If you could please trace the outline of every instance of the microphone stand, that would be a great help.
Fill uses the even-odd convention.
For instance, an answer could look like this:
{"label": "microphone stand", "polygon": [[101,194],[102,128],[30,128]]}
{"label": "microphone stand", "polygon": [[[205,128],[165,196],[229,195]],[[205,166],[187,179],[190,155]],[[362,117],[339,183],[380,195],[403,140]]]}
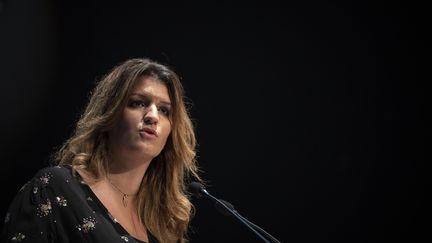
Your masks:
{"label": "microphone stand", "polygon": [[[235,210],[233,205],[225,200],[219,199],[219,201],[226,205],[229,208],[238,216],[240,217],[255,229],[262,233],[263,234],[268,238],[272,240],[273,242],[278,243],[282,243],[274,237],[263,229],[251,222],[241,215]],[[220,203],[216,203],[215,205],[217,210],[218,210],[223,214],[227,216],[231,216],[225,210],[225,208],[220,206]]]}
{"label": "microphone stand", "polygon": [[257,226],[253,224],[240,215],[236,210],[234,210],[233,206],[227,202],[222,200],[220,200],[213,196],[209,193],[207,191],[203,186],[199,190],[201,195],[203,195],[207,198],[215,202],[216,202],[216,204],[224,215],[231,215],[242,224],[248,228],[250,230],[258,237],[263,241],[267,243],[270,243],[267,239],[254,229],[256,228],[270,238],[273,242],[280,243],[279,241],[269,234]]}

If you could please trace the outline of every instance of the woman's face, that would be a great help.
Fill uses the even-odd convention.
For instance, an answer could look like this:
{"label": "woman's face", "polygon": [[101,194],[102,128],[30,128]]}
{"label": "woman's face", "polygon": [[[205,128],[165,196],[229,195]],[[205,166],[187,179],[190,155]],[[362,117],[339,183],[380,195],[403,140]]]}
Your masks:
{"label": "woman's face", "polygon": [[140,160],[152,159],[158,155],[164,147],[171,130],[171,124],[170,120],[171,110],[171,103],[167,88],[164,83],[157,79],[149,76],[141,78],[135,85],[124,109],[121,118],[114,128],[110,132],[110,142],[113,146],[113,150],[127,153],[129,155],[137,155]]}

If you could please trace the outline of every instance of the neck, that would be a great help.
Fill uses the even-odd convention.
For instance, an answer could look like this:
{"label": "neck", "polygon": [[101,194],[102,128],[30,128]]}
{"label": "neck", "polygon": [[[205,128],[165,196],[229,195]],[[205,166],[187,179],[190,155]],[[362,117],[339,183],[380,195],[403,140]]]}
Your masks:
{"label": "neck", "polygon": [[113,156],[113,159],[110,164],[109,169],[107,176],[111,183],[115,185],[122,193],[129,195],[135,195],[138,191],[145,173],[151,161],[151,159],[144,161],[124,160],[120,160]]}
{"label": "neck", "polygon": [[145,163],[140,166],[137,166],[133,168],[126,168],[118,163],[114,163],[110,168],[108,173],[107,178],[113,184],[123,193],[129,195],[136,195],[139,190],[143,177],[148,167],[149,163]]}
{"label": "neck", "polygon": [[[136,195],[139,191],[142,180],[145,174],[147,169],[153,158],[144,154],[141,150],[133,149],[123,146],[117,146],[111,141],[112,146],[110,146],[111,154],[109,164],[109,168],[106,179],[112,184],[111,187],[119,193],[120,190],[123,195]],[[130,196],[129,200],[134,201],[136,197]],[[114,189],[112,185],[116,185]]]}

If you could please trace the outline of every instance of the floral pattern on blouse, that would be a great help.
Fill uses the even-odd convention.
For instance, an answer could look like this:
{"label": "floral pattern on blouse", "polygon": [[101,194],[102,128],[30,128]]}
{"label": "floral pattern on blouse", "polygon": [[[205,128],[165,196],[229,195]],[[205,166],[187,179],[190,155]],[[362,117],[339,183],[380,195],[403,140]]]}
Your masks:
{"label": "floral pattern on blouse", "polygon": [[[84,184],[76,177],[74,177],[70,167],[66,166],[57,166],[42,169],[28,182],[23,185],[13,200],[4,218],[3,231],[1,231],[0,242],[10,243],[18,242],[45,243],[50,242],[63,243],[67,243],[71,242],[76,243],[103,243],[140,242],[129,235],[128,233],[108,211],[104,208],[88,186]],[[151,238],[148,243],[158,243],[157,239]]]}
{"label": "floral pattern on blouse", "polygon": [[40,203],[37,208],[37,215],[40,217],[48,216],[52,211],[51,201],[48,199],[46,199],[46,203]]}
{"label": "floral pattern on blouse", "polygon": [[57,205],[64,207],[68,206],[67,205],[67,200],[62,196],[58,196],[57,195],[56,200]]}
{"label": "floral pattern on blouse", "polygon": [[39,179],[41,183],[41,185],[45,186],[49,184],[51,178],[53,177],[51,173],[47,173],[43,174],[40,178],[39,176]]}
{"label": "floral pattern on blouse", "polygon": [[20,242],[25,239],[25,235],[21,233],[16,233],[11,239],[12,242]]}
{"label": "floral pattern on blouse", "polygon": [[95,226],[97,222],[95,218],[91,217],[85,217],[87,218],[83,218],[83,223],[75,227],[78,229],[78,230],[84,233],[88,233],[96,228],[96,226]]}

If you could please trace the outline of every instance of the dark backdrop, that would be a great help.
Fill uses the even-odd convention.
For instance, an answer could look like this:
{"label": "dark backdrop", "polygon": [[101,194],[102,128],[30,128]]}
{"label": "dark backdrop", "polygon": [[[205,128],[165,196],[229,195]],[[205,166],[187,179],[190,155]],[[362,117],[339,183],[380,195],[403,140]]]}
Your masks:
{"label": "dark backdrop", "polygon": [[[58,3],[63,1],[2,0],[0,6],[1,167],[1,215],[5,214],[7,207],[17,190],[39,169],[47,165],[50,154],[69,136],[96,80],[116,64],[130,57],[148,57],[173,67],[181,76],[189,99],[199,142],[198,160],[211,193],[232,203],[242,215],[265,229],[283,242],[414,242],[422,237],[430,238],[430,210],[426,208],[425,193],[426,184],[425,141],[431,134],[430,126],[426,126],[425,114],[429,112],[426,103],[424,81],[431,79],[425,70],[430,63],[426,53],[430,51],[430,15],[425,7],[414,2],[342,1],[302,1],[298,3],[272,4],[270,8],[252,4],[240,6],[227,2],[199,5],[180,3],[174,6],[153,5],[144,0],[140,4],[121,1],[110,4],[104,2]],[[231,218],[226,218],[216,212],[210,202],[195,198],[196,215],[192,222],[191,242],[259,242],[253,235]]]}

